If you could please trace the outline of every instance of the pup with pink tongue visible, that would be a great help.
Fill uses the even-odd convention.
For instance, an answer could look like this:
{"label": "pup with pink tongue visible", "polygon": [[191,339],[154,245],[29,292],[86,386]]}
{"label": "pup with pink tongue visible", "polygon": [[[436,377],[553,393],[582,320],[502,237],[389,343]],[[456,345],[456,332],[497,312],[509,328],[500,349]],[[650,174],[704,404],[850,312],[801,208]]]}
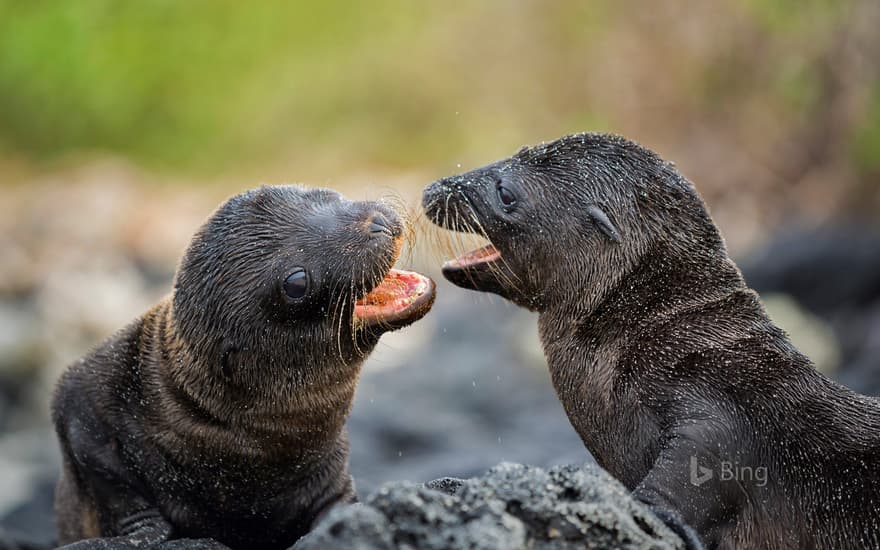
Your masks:
{"label": "pup with pink tongue visible", "polygon": [[291,546],[330,506],[354,500],[353,482],[348,472],[349,447],[345,428],[361,366],[383,333],[407,326],[425,315],[435,299],[435,283],[421,274],[392,269],[402,247],[403,224],[398,214],[382,202],[351,202],[333,191],[289,186],[262,187],[235,196],[222,205],[196,233],[179,266],[172,294],[71,366],[58,383],[53,402],[53,418],[63,454],[63,472],[55,495],[61,544],[102,537],[95,545],[153,545],[174,538],[210,538],[235,548],[281,548]]}
{"label": "pup with pink tongue visible", "polygon": [[757,294],[747,286],[696,188],[671,164],[637,143],[618,136],[585,132],[524,149],[506,158],[462,174],[440,179],[426,188],[422,200],[428,219],[445,228],[480,234],[493,243],[443,264],[443,276],[464,289],[495,293],[538,314],[538,329],[553,386],[572,425],[600,466],[616,477],[692,548],[839,549],[880,548],[880,400],[853,392],[823,376],[768,317]]}

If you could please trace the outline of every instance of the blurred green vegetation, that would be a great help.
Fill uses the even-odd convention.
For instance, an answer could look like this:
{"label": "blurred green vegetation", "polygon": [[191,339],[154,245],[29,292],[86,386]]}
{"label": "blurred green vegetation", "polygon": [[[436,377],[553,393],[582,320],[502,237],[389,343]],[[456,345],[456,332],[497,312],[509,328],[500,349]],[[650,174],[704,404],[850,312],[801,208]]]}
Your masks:
{"label": "blurred green vegetation", "polygon": [[880,83],[876,83],[870,97],[870,104],[867,114],[862,122],[855,149],[856,159],[861,169],[877,178],[880,178]]}
{"label": "blurred green vegetation", "polygon": [[0,111],[4,145],[24,150],[38,156],[50,156],[81,147],[117,151],[140,160],[177,165],[213,161],[239,149],[253,154],[293,125],[298,133],[310,133],[332,122],[333,112],[321,107],[325,98],[335,103],[331,76],[351,71],[351,54],[370,33],[369,29],[402,25],[406,17],[381,17],[378,12],[341,1],[310,3],[265,2],[249,3],[226,0],[121,2],[109,0],[84,0],[75,2],[2,2],[0,10]]}
{"label": "blurred green vegetation", "polygon": [[785,33],[798,32],[821,33],[824,28],[844,17],[851,6],[852,2],[837,0],[744,0],[751,14],[756,16],[756,22],[769,31]]}
{"label": "blurred green vegetation", "polygon": [[[39,163],[83,151],[117,154],[153,169],[209,174],[239,167],[322,159],[347,162],[349,170],[379,166],[406,168],[491,158],[516,146],[580,130],[612,130],[674,143],[675,133],[699,123],[729,125],[739,134],[764,123],[778,140],[819,118],[828,104],[825,64],[838,62],[830,57],[858,6],[874,0],[720,0],[713,2],[557,1],[418,2],[399,0],[301,2],[273,0],[249,3],[230,0],[48,1],[0,0],[0,150]],[[837,140],[860,169],[876,174],[880,148],[876,71],[862,77],[873,92],[867,117]]]}
{"label": "blurred green vegetation", "polygon": [[[250,3],[222,0],[177,2],[149,0],[133,3],[104,0],[85,0],[74,2],[0,1],[0,146],[43,159],[82,149],[116,152],[140,162],[174,169],[219,166],[249,160],[256,163],[290,150],[308,153],[326,147],[356,147],[369,161],[414,164],[428,155],[450,153],[448,146],[472,131],[453,117],[482,102],[454,102],[470,94],[485,94],[486,89],[469,90],[465,71],[459,72],[435,50],[454,38],[437,32],[437,18],[448,17],[446,9],[427,3],[395,0],[355,3],[333,0],[316,3],[272,1]],[[575,19],[565,16],[559,29],[575,35],[590,14],[578,8]],[[580,122],[594,122],[587,111],[574,114]],[[506,79],[494,93],[516,84],[515,79]],[[487,28],[486,41],[492,33],[512,31]]]}

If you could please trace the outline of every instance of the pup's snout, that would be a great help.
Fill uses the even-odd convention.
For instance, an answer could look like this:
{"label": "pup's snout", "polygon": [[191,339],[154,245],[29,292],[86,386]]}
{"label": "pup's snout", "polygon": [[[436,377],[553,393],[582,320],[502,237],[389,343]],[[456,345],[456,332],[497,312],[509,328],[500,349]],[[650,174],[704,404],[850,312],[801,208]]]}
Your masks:
{"label": "pup's snout", "polygon": [[435,209],[445,196],[449,189],[446,188],[446,183],[449,178],[446,178],[432,182],[424,189],[422,197],[422,206],[424,210],[429,211]]}
{"label": "pup's snout", "polygon": [[378,234],[382,233],[390,235],[391,231],[388,220],[381,214],[374,214],[372,218],[368,228],[371,234]]}
{"label": "pup's snout", "polygon": [[397,238],[402,234],[403,230],[402,223],[398,215],[390,211],[371,210],[365,218],[365,227],[370,237],[384,237]]}

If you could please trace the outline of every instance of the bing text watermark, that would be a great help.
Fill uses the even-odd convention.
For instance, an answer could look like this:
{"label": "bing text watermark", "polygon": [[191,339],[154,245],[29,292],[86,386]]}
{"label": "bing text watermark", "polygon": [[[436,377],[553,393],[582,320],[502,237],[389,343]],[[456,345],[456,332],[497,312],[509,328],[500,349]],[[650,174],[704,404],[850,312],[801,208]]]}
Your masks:
{"label": "bing text watermark", "polygon": [[690,457],[690,482],[694,485],[699,487],[708,481],[717,477],[721,481],[736,481],[749,483],[762,488],[768,484],[768,470],[766,466],[746,466],[738,465],[729,461],[720,461],[717,471],[701,465],[696,456]]}

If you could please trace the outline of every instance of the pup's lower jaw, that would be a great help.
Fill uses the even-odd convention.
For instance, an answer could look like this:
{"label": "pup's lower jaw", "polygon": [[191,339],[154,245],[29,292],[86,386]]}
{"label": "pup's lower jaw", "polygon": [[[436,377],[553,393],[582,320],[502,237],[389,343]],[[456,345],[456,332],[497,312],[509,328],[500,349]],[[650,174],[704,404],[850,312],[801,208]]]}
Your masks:
{"label": "pup's lower jaw", "polygon": [[435,284],[429,277],[413,272],[391,269],[380,284],[368,294],[356,302],[354,310],[355,325],[365,328],[376,326],[391,330],[408,325],[420,319],[431,309],[435,296]]}

